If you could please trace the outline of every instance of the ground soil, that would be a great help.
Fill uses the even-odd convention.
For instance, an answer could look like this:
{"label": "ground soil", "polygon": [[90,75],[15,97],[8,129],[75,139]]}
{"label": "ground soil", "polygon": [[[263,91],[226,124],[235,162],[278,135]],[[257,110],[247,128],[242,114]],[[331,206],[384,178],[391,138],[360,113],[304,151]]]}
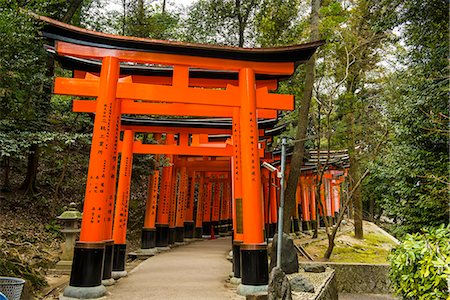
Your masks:
{"label": "ground soil", "polygon": [[[373,223],[366,221],[363,222],[364,230],[364,240],[354,238],[353,225],[349,220],[346,224],[342,225],[335,240],[335,247],[329,261],[334,262],[376,263],[387,263],[388,255],[392,248],[397,245],[397,241],[378,226]],[[323,261],[323,256],[328,246],[328,241],[325,232],[322,228],[317,239],[311,239],[311,236],[303,234],[295,240],[295,243],[302,246],[316,261]],[[299,256],[300,261],[309,261],[303,256]]]}

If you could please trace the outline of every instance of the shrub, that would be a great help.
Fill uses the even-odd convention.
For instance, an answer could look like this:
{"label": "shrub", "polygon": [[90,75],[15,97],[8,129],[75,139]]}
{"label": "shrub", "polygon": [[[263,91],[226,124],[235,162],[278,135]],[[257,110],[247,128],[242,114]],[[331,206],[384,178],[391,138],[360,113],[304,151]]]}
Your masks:
{"label": "shrub", "polygon": [[406,235],[401,245],[394,249],[389,257],[391,267],[389,276],[395,292],[397,295],[401,295],[404,299],[449,299],[448,280],[450,273],[450,225],[445,226],[443,225],[437,228],[424,229],[422,233],[418,233]]}

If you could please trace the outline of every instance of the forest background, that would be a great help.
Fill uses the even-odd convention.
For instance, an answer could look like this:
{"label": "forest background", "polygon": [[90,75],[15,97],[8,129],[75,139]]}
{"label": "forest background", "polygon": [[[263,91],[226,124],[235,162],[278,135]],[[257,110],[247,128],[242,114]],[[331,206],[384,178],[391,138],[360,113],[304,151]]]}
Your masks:
{"label": "forest background", "polygon": [[[297,44],[319,39],[326,41],[309,64],[300,66],[292,78],[281,83],[279,91],[294,94],[296,98],[296,110],[284,113],[281,121],[288,124],[285,136],[298,141],[300,127],[304,127],[304,149],[348,149],[351,165],[349,180],[350,187],[361,179],[361,184],[352,192],[351,209],[357,221],[363,219],[382,222],[396,237],[449,223],[449,171],[448,166],[449,108],[448,104],[449,82],[448,56],[449,52],[448,19],[449,4],[448,0],[379,0],[321,0],[304,1],[300,0],[198,0],[184,6],[175,1],[155,0],[151,1],[57,0],[12,1],[0,0],[0,147],[1,173],[0,214],[11,218],[15,215],[44,226],[44,230],[51,231],[56,228],[55,219],[70,202],[76,202],[80,208],[83,200],[93,122],[92,116],[72,113],[70,97],[51,95],[52,76],[67,75],[44,50],[44,41],[39,34],[40,26],[24,9],[78,26],[104,32],[150,38],[249,47],[267,47]],[[130,229],[140,229],[142,222],[147,179],[154,162],[152,156],[135,156],[130,207]],[[304,79],[312,74],[313,82]],[[143,134],[140,139],[152,139]]]}

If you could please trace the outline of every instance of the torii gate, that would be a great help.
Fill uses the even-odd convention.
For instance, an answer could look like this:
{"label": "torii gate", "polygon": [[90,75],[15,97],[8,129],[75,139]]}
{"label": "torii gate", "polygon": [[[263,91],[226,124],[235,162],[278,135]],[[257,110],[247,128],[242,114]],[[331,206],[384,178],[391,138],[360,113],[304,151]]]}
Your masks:
{"label": "torii gate", "polygon": [[[123,118],[121,128],[125,131],[123,143],[119,143],[119,151],[123,150],[121,159],[125,159],[125,165],[120,168],[118,199],[116,205],[116,220],[113,226],[120,232],[120,238],[116,239],[117,234],[114,230],[114,260],[112,270],[116,273],[123,274],[125,261],[125,237],[127,210],[128,205],[123,193],[129,197],[129,180],[123,180],[127,175],[126,171],[122,172],[122,168],[129,171],[133,153],[145,154],[164,153],[191,155],[207,154],[211,156],[223,156],[230,157],[234,154],[227,146],[226,140],[222,144],[214,143],[208,143],[208,133],[222,134],[221,138],[231,134],[231,124],[212,122],[212,120],[205,120],[201,123],[195,120],[178,120],[175,125],[185,127],[162,127],[160,123],[164,123],[165,120],[134,120]],[[154,206],[158,181],[157,171],[150,180],[149,186],[149,197],[147,205],[146,218],[148,225],[143,227],[142,244],[148,245],[146,249],[156,246],[165,247],[176,241],[180,243],[183,239],[180,215],[177,211],[177,224],[175,228],[175,217],[174,204],[168,205],[172,208],[167,211],[167,198],[174,200],[175,195],[170,195],[167,189],[162,188],[160,200],[163,200],[158,211],[158,221],[155,225],[156,212],[149,209]],[[179,134],[179,145],[144,145],[138,141],[131,140],[131,131],[155,133]],[[186,168],[191,171],[224,171],[228,172],[231,170],[230,161],[215,160],[208,163],[215,165],[211,168],[206,166],[204,161],[194,161],[186,163]],[[211,225],[220,225],[213,223],[220,220],[208,220],[208,224],[203,231],[208,233]],[[237,277],[240,277],[240,263],[234,263],[234,270]],[[270,127],[274,122],[263,122],[261,128]],[[188,134],[192,132],[192,143],[188,145]],[[264,147],[260,146],[259,157],[263,156]],[[196,225],[196,231],[202,231],[201,223]],[[164,186],[171,183],[170,178],[166,178]],[[197,221],[202,219],[202,215],[197,214]],[[260,128],[260,136],[264,135],[264,130]],[[239,256],[235,256],[235,262],[239,262]],[[237,237],[236,242],[241,242]],[[121,182],[124,181],[127,188]],[[177,210],[180,205],[176,204]],[[172,222],[168,222],[171,217]],[[198,127],[189,127],[194,125]]]}
{"label": "torii gate", "polygon": [[[317,42],[301,45],[267,49],[250,49],[159,41],[104,34],[86,30],[55,21],[44,17],[39,18],[48,24],[42,31],[45,36],[55,41],[55,50],[58,56],[70,56],[102,61],[99,80],[84,78],[56,78],[54,92],[67,95],[96,97],[96,110],[80,237],[75,247],[70,284],[64,291],[65,296],[77,298],[93,298],[102,296],[106,291],[101,281],[105,251],[112,251],[111,243],[115,177],[117,162],[117,147],[122,99],[178,104],[231,107],[233,115],[233,137],[237,142],[233,144],[233,176],[237,188],[233,196],[236,210],[236,235],[242,234],[242,243],[240,247],[242,276],[242,282],[238,289],[242,293],[256,289],[264,289],[268,282],[267,246],[264,240],[258,143],[257,109],[292,109],[293,96],[268,93],[267,85],[256,87],[256,74],[285,78],[291,76],[295,70],[296,65],[309,59],[321,42]],[[138,82],[120,75],[122,62],[137,64],[147,64],[168,65],[172,67],[171,86],[156,81]],[[238,74],[237,85],[228,82],[224,89],[213,89],[201,79],[199,83],[202,88],[193,87],[190,74],[192,68],[227,71]]]}

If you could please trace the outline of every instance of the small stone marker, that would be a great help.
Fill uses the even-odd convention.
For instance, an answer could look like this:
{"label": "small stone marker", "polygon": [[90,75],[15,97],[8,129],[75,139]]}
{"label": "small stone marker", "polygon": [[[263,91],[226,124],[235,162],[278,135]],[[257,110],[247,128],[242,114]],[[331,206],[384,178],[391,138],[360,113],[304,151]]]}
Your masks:
{"label": "small stone marker", "polygon": [[306,278],[300,275],[299,275],[290,280],[290,282],[292,291],[297,292],[304,292],[313,293],[315,292],[314,287],[314,285]]}
{"label": "small stone marker", "polygon": [[[297,273],[299,268],[297,253],[297,251],[294,246],[293,239],[287,234],[283,233],[282,245],[281,262],[281,267],[284,273],[288,274]],[[277,248],[277,244],[278,236],[279,235],[275,234],[273,240],[272,246],[270,252],[270,271],[276,266]]]}
{"label": "small stone marker", "polygon": [[292,300],[291,290],[291,286],[289,281],[287,277],[283,271],[278,267],[274,267],[271,272],[269,276],[268,295],[268,300]]}

